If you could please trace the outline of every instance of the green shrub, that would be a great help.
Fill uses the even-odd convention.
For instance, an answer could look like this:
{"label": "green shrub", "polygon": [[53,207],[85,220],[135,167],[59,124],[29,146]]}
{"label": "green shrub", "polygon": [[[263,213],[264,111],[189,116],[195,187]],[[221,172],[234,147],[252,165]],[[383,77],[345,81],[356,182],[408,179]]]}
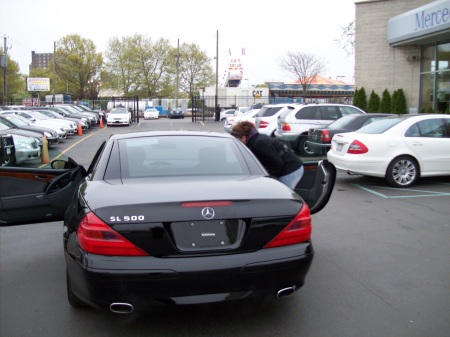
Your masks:
{"label": "green shrub", "polygon": [[406,108],[406,100],[403,89],[399,89],[395,91],[394,92],[392,96],[391,108],[391,112],[395,114],[403,114],[407,113]]}
{"label": "green shrub", "polygon": [[379,95],[374,92],[374,90],[372,90],[371,94],[370,94],[367,108],[367,112],[371,113],[375,113],[378,112],[380,104],[380,99]]}
{"label": "green shrub", "polygon": [[391,96],[388,90],[386,89],[385,89],[382,94],[382,96],[379,108],[379,112],[384,113],[391,113]]}
{"label": "green shrub", "polygon": [[364,87],[363,87],[359,89],[357,94],[354,100],[353,105],[365,111],[367,110],[367,98],[366,93]]}

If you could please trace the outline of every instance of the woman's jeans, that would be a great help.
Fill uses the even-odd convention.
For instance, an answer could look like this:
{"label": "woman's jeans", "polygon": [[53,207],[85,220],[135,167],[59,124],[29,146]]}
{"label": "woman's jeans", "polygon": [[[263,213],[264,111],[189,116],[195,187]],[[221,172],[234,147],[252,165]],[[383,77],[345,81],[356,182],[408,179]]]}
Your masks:
{"label": "woman's jeans", "polygon": [[304,169],[303,164],[299,169],[289,174],[279,177],[279,180],[288,186],[293,190],[301,179],[303,175],[304,171]]}

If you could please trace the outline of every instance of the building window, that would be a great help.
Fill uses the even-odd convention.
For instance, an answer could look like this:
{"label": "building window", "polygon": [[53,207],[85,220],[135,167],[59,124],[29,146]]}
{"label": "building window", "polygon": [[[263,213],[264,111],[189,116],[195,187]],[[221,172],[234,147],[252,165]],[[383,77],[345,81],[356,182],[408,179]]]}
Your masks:
{"label": "building window", "polygon": [[450,43],[445,43],[447,44],[438,45],[437,48],[438,68],[439,71],[446,70],[450,70]]}
{"label": "building window", "polygon": [[426,45],[422,47],[420,83],[420,112],[449,113],[450,107],[450,43],[442,43],[440,44],[436,44]]}

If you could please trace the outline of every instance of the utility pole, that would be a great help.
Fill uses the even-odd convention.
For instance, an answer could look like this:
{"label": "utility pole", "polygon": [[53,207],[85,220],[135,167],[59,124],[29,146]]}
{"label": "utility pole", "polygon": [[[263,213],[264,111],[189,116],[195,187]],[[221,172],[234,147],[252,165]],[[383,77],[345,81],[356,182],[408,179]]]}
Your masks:
{"label": "utility pole", "polygon": [[175,108],[179,107],[178,106],[178,101],[179,83],[179,61],[180,57],[179,46],[179,38],[177,41],[177,54],[174,56],[177,58],[176,63],[176,68],[177,72],[176,73],[176,104]]}
{"label": "utility pole", "polygon": [[214,111],[215,115],[215,121],[219,121],[220,119],[220,113],[216,112],[216,111],[218,107],[218,61],[218,54],[219,36],[219,32],[217,29],[216,48],[216,77],[215,96],[215,107]]}
{"label": "utility pole", "polygon": [[7,69],[7,48],[6,35],[4,38],[4,55],[2,55],[1,61],[1,65],[3,69],[3,105],[6,105],[7,103],[7,83],[6,79]]}
{"label": "utility pole", "polygon": [[[53,96],[53,105],[55,105],[55,96],[56,78],[56,41],[54,41],[54,45],[53,62],[53,86],[52,90]],[[67,90],[68,92],[68,89]]]}

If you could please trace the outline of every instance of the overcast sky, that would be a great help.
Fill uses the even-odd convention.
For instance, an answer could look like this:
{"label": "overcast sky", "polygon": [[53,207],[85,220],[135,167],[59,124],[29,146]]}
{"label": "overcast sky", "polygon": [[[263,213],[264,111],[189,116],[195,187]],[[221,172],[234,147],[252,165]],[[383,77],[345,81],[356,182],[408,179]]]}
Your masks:
{"label": "overcast sky", "polygon": [[[344,82],[353,83],[354,69],[354,56],[349,56],[334,42],[341,36],[341,28],[355,20],[355,0],[313,0],[245,1],[168,0],[153,1],[135,0],[120,1],[114,0],[78,0],[74,2],[55,0],[0,0],[0,31],[2,48],[6,37],[9,56],[19,63],[21,73],[27,74],[31,60],[31,52],[42,53],[52,53],[54,42],[69,34],[77,34],[94,42],[98,52],[104,52],[110,38],[140,34],[150,37],[155,41],[160,38],[168,39],[175,48],[178,43],[195,43],[212,59],[211,64],[215,70],[216,43],[218,39],[218,55],[219,61],[218,74],[220,83],[227,69],[230,56],[240,58],[243,68],[243,76],[252,85],[273,81],[293,81],[292,75],[280,69],[278,59],[288,51],[311,53],[323,59],[327,66],[323,76],[336,79],[339,75]],[[245,55],[241,52],[245,48]]]}

